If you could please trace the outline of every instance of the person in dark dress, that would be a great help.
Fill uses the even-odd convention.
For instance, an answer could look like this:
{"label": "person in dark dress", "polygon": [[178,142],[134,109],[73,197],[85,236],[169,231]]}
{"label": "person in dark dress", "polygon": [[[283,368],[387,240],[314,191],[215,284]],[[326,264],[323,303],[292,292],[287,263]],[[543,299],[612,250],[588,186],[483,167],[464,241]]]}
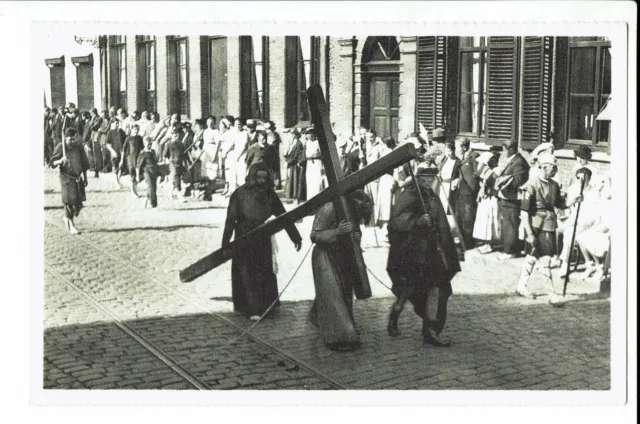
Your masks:
{"label": "person in dark dress", "polygon": [[51,164],[54,168],[59,166],[60,172],[61,193],[62,201],[64,206],[65,214],[63,221],[66,228],[70,234],[77,234],[78,232],[74,224],[73,219],[78,216],[83,206],[82,202],[86,200],[85,188],[88,183],[86,172],[89,168],[89,164],[83,146],[77,141],[75,129],[70,128],[65,132],[64,149],[62,143],[57,145],[51,157]]}
{"label": "person in dark dress", "polygon": [[142,138],[139,134],[140,127],[135,123],[130,129],[130,135],[126,137],[124,143],[122,151],[122,157],[120,166],[122,167],[126,157],[126,166],[129,172],[132,184],[131,189],[133,194],[137,197],[139,197],[137,190],[137,185],[138,181],[136,178],[136,172],[139,154],[144,148],[144,143]]}
{"label": "person in dark dress", "polygon": [[158,159],[156,153],[152,148],[153,141],[150,137],[145,142],[145,147],[138,156],[135,168],[137,171],[137,179],[140,180],[143,175],[147,188],[147,199],[145,203],[145,208],[149,205],[153,208],[157,208],[157,189],[158,167]]}
{"label": "person in dark dress", "polygon": [[182,142],[182,128],[181,124],[177,124],[172,127],[172,132],[170,140],[165,144],[164,149],[163,157],[169,160],[169,166],[172,184],[170,195],[171,199],[173,197],[173,193],[177,191],[178,197],[181,202],[185,201],[182,190],[182,176],[185,172],[184,161],[186,157],[184,144]]}
{"label": "person in dark dress", "polygon": [[[273,267],[271,235],[255,238],[251,244],[232,258],[232,293],[234,310],[254,320],[259,319],[274,303],[274,308],[279,306],[277,280]],[[265,223],[270,217],[285,214],[285,208],[276,193],[269,171],[264,163],[256,163],[249,170],[246,182],[233,192],[230,198],[222,241],[223,249],[228,246],[234,233],[236,239]],[[301,247],[302,239],[294,223],[287,224],[286,231],[298,252]]]}
{"label": "person in dark dress", "polygon": [[297,199],[300,179],[300,166],[298,161],[300,156],[304,153],[304,146],[300,140],[301,134],[296,128],[292,134],[292,138],[289,146],[284,156],[287,166],[287,173],[284,193],[286,198],[293,199]]}
{"label": "person in dark dress", "polygon": [[[299,204],[307,200],[307,188],[306,173],[307,165],[306,150],[306,146],[305,142],[301,142],[302,148],[297,159],[299,170],[298,190],[297,193],[296,198]],[[301,131],[302,134],[305,131]]]}
{"label": "person in dark dress", "polygon": [[518,199],[518,190],[528,181],[530,166],[524,158],[518,151],[518,142],[509,140],[504,143],[505,150],[504,151],[507,158],[506,163],[497,174],[499,175],[494,183],[494,187],[497,193],[500,217],[501,233],[504,252],[498,259],[505,260],[511,259],[519,255],[523,247],[519,239],[520,213],[520,203]]}
{"label": "person in dark dress", "polygon": [[438,169],[420,165],[416,173],[416,178],[420,187],[420,194],[414,182],[406,186],[397,194],[388,225],[389,242],[390,246],[387,267],[387,271],[392,282],[392,291],[397,299],[392,306],[388,322],[388,332],[393,338],[399,334],[398,319],[407,301],[413,304],[415,313],[423,320],[422,333],[424,344],[446,347],[449,343],[438,338],[446,323],[448,298],[452,294],[451,279],[461,270],[451,230],[441,201],[432,188]]}
{"label": "person in dark dress", "polygon": [[[346,221],[338,222],[335,215],[334,203],[326,203],[317,213],[314,220],[311,233],[311,241],[315,244],[312,254],[312,266],[316,296],[310,312],[310,320],[313,325],[319,328],[325,344],[329,349],[339,351],[347,351],[357,349],[360,344],[353,317],[353,299],[354,295],[352,278],[345,264],[344,258],[349,256],[345,250],[349,248],[344,242],[343,236],[353,232],[358,243],[361,239],[361,233],[359,228]],[[348,196],[350,207],[358,222],[372,209],[373,204],[369,196],[362,190],[356,190]]]}
{"label": "person in dark dress", "polygon": [[257,163],[264,163],[274,179],[275,175],[272,165],[273,158],[269,156],[271,153],[267,147],[266,140],[266,132],[261,130],[255,131],[255,138],[256,142],[249,147],[245,158],[245,162],[248,170],[253,165]]}
{"label": "person in dark dress", "polygon": [[282,189],[282,183],[280,155],[280,151],[281,139],[280,134],[276,130],[276,124],[272,121],[267,121],[264,125],[267,136],[267,145],[270,148],[272,157],[272,164],[274,171],[274,177],[276,181],[276,189]]}

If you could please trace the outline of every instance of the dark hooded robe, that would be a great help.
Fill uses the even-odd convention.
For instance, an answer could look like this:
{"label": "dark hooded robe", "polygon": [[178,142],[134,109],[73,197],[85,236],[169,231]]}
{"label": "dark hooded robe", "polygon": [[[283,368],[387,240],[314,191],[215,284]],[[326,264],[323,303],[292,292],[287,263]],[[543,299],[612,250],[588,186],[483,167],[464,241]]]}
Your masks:
{"label": "dark hooded robe", "polygon": [[[343,259],[348,256],[349,246],[345,244],[337,229],[339,223],[336,218],[333,203],[327,203],[316,214],[312,228],[311,241],[315,244],[312,254],[312,266],[316,296],[310,314],[310,319],[313,325],[320,329],[325,344],[330,348],[339,348],[345,346],[356,347],[359,343],[359,337],[356,331],[353,314],[353,278]],[[355,196],[371,205],[371,201],[361,189]],[[352,202],[351,207],[356,207]]]}
{"label": "dark hooded robe", "polygon": [[[248,317],[263,314],[278,297],[277,279],[273,269],[271,235],[254,238],[252,242],[232,259],[232,294],[235,311],[242,313]],[[267,187],[261,187],[255,182],[258,171],[269,171],[264,163],[259,163],[252,166],[248,173],[247,182],[234,191],[230,198],[222,243],[223,247],[228,245],[234,232],[236,239],[265,223],[270,216],[278,216],[286,212],[285,208],[273,188],[273,181],[269,178]],[[302,239],[300,234],[293,223],[289,223],[286,228],[289,238],[295,243],[300,243]],[[274,307],[280,306],[277,301]]]}
{"label": "dark hooded robe", "polygon": [[[390,246],[388,259],[387,270],[392,282],[392,291],[397,298],[404,294],[413,305],[417,315],[424,319],[426,301],[431,289],[436,286],[446,296],[452,294],[451,279],[461,270],[456,249],[450,227],[443,206],[431,188],[421,187],[422,197],[426,203],[436,231],[420,227],[416,221],[425,213],[415,185],[413,182],[396,195],[388,225],[389,241]],[[440,318],[442,330],[446,316]],[[440,251],[437,249],[439,240]]]}

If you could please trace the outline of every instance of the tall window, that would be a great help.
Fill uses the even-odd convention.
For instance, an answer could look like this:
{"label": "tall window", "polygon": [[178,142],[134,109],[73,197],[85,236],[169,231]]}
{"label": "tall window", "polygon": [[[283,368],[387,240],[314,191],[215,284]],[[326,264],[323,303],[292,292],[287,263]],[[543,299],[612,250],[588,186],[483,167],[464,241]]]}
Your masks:
{"label": "tall window", "polygon": [[569,143],[599,146],[606,146],[609,141],[609,121],[595,121],[599,112],[605,105],[611,93],[611,69],[610,42],[601,37],[569,37],[569,67],[567,88],[569,101],[566,108],[567,138]]}
{"label": "tall window", "polygon": [[298,37],[297,74],[297,115],[298,121],[309,121],[310,117],[306,93],[307,89],[310,85],[319,83],[320,57],[320,37],[312,36],[307,40],[302,40]]}
{"label": "tall window", "polygon": [[267,36],[261,37],[251,37],[252,49],[253,53],[252,60],[252,67],[254,84],[251,85],[252,91],[251,96],[254,106],[254,110],[252,114],[256,118],[266,118],[268,114],[267,109],[268,103],[266,97],[268,82],[268,45],[269,41]]}
{"label": "tall window", "polygon": [[182,36],[174,36],[175,45],[176,71],[177,82],[176,86],[178,98],[177,101],[178,112],[183,116],[188,116],[188,76],[187,72],[188,66],[188,61],[187,38]]}
{"label": "tall window", "polygon": [[142,63],[140,64],[141,68],[139,71],[141,78],[140,82],[142,86],[140,92],[144,100],[145,108],[148,110],[155,110],[156,106],[156,74],[155,70],[156,62],[155,51],[156,53],[155,36],[140,36],[140,46],[138,50]]}
{"label": "tall window", "polygon": [[122,107],[126,107],[127,99],[127,84],[126,49],[126,36],[113,36],[112,41],[112,47],[111,54],[113,54],[115,67],[113,69],[116,76],[115,80],[117,85],[117,92],[118,98],[115,103]]}
{"label": "tall window", "polygon": [[458,132],[480,137],[485,137],[485,132],[487,85],[487,42],[486,37],[460,37],[460,74]]}

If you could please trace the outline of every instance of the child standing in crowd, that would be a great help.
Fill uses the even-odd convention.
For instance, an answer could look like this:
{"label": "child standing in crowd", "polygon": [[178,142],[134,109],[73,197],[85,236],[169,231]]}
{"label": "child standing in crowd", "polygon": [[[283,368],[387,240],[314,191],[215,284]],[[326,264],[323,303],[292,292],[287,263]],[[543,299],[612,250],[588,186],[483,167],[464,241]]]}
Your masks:
{"label": "child standing in crowd", "polygon": [[139,197],[137,190],[137,186],[136,171],[139,153],[144,149],[144,143],[142,138],[139,134],[139,125],[133,124],[130,130],[130,135],[126,137],[123,148],[120,166],[122,168],[125,158],[127,159],[126,164],[131,180],[132,185],[131,188],[132,193],[137,197]]}
{"label": "child standing in crowd", "polygon": [[173,198],[174,192],[178,191],[178,198],[181,202],[185,202],[182,191],[182,186],[181,181],[184,170],[183,162],[185,157],[185,147],[182,142],[181,137],[181,124],[177,124],[173,127],[170,140],[166,144],[163,157],[169,160],[169,165],[172,184],[170,192],[170,197]]}
{"label": "child standing in crowd", "polygon": [[153,141],[150,137],[145,140],[145,148],[140,153],[138,157],[137,163],[135,168],[137,172],[137,179],[140,180],[142,174],[147,186],[147,199],[145,203],[145,208],[150,205],[153,209],[157,207],[157,188],[158,166],[158,159],[156,153],[152,148]]}

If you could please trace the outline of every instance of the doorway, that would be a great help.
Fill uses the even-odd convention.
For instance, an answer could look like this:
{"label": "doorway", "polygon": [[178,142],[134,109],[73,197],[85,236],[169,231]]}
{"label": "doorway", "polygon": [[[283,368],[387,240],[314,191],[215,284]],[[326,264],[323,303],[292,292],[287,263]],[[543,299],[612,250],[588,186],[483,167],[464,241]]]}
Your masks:
{"label": "doorway", "polygon": [[369,88],[369,101],[370,105],[369,116],[369,128],[374,129],[377,135],[383,138],[388,137],[392,137],[397,141],[399,130],[399,92],[400,82],[398,74],[389,74],[385,75],[375,75],[371,77]]}

